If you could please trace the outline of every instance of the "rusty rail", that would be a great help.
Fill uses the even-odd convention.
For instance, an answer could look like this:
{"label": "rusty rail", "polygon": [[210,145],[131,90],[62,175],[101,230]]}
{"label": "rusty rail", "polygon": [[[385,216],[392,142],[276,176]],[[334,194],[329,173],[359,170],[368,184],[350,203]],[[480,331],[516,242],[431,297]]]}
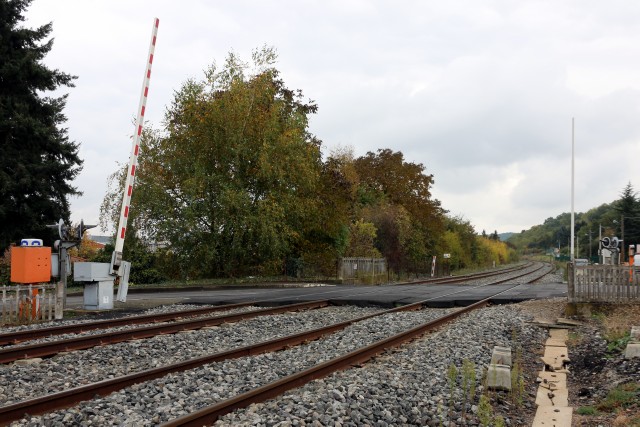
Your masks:
{"label": "rusty rail", "polygon": [[[276,351],[317,339],[345,328],[352,324],[377,316],[402,311],[417,310],[429,301],[465,291],[460,290],[451,293],[359,317],[323,327],[259,343],[187,360],[162,367],[155,368],[66,390],[5,406],[0,408],[0,424],[4,425],[21,418],[27,414],[36,415],[71,406],[83,401],[92,399],[96,396],[103,396],[131,385],[159,378],[168,374],[196,368],[207,364],[235,358],[250,356],[272,351]],[[482,301],[486,303],[501,292]],[[460,313],[468,311],[472,306],[463,309]]]}
{"label": "rusty rail", "polygon": [[[31,340],[65,334],[76,334],[99,329],[105,329],[119,326],[152,323],[157,323],[180,318],[197,316],[224,310],[269,303],[269,300],[238,303],[176,312],[134,316],[89,322],[79,324],[55,326],[0,334],[0,346],[18,343]],[[480,273],[444,278],[436,278],[398,284],[400,285],[423,284],[456,283],[462,281],[508,273],[524,269],[533,264],[529,263],[523,266],[501,270],[496,272]]]}
{"label": "rusty rail", "polygon": [[424,301],[414,303],[362,316],[353,319],[287,336],[213,354],[191,359],[162,367],[154,368],[131,374],[78,387],[5,406],[0,408],[0,424],[10,423],[21,418],[26,414],[34,415],[71,406],[84,400],[89,400],[97,396],[103,396],[131,385],[162,377],[170,373],[185,371],[199,367],[206,364],[218,362],[229,359],[251,356],[263,353],[280,350],[318,339],[325,335],[331,334],[347,327],[352,324],[374,317],[395,312],[417,310],[421,308]]}
{"label": "rusty rail", "polygon": [[328,300],[321,300],[294,304],[210,318],[189,320],[167,324],[149,326],[93,335],[29,345],[6,348],[0,350],[0,363],[8,363],[20,359],[49,356],[65,351],[79,350],[101,345],[112,344],[130,340],[147,338],[162,334],[169,334],[206,327],[213,326],[228,322],[234,322],[266,315],[283,313],[289,311],[311,309],[329,306]]}
{"label": "rusty rail", "polygon": [[[527,268],[533,265],[533,261],[517,267],[488,272],[471,274],[456,276],[426,279],[407,283],[402,284],[437,284],[458,283],[470,280],[494,276],[519,271]],[[510,278],[509,280],[514,278]]]}
{"label": "rusty rail", "polygon": [[[532,274],[544,268],[545,266],[543,263],[541,266],[532,271],[513,277],[505,279],[492,282],[492,284],[499,284],[507,282],[527,275]],[[547,274],[546,271],[543,275],[533,280],[537,280]]]}
{"label": "rusty rail", "polygon": [[98,329],[104,329],[126,325],[163,322],[169,320],[180,318],[197,316],[215,312],[259,304],[259,302],[246,302],[244,303],[230,304],[211,307],[165,313],[133,316],[69,325],[64,325],[19,331],[0,334],[0,345],[15,344],[25,341],[41,338],[65,334],[81,333]]}
{"label": "rusty rail", "polygon": [[517,285],[456,311],[398,334],[353,351],[345,355],[335,358],[268,384],[199,410],[193,413],[162,424],[163,427],[194,426],[210,425],[223,415],[237,409],[246,407],[253,403],[258,403],[275,397],[288,390],[299,387],[313,380],[325,377],[332,373],[367,361],[376,355],[390,348],[396,347],[444,324],[470,311],[484,306],[489,303],[490,299],[521,285]]}

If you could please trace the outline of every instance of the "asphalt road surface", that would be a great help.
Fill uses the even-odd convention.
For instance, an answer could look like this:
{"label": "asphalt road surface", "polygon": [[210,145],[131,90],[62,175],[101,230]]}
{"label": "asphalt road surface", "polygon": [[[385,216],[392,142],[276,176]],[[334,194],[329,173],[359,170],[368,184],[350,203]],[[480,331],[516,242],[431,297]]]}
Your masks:
{"label": "asphalt road surface", "polygon": [[[515,284],[504,284],[483,286],[432,284],[365,286],[343,285],[324,285],[311,287],[307,284],[289,284],[285,287],[255,286],[256,287],[191,289],[147,290],[143,293],[131,288],[126,303],[115,302],[114,308],[121,309],[140,307],[144,308],[168,304],[227,304],[251,301],[261,302],[261,305],[281,305],[307,301],[327,299],[337,304],[370,305],[390,307],[428,300],[425,304],[432,307],[446,307],[467,305],[502,291],[507,291],[492,299],[493,303],[511,303],[534,299],[542,299],[567,296],[567,283],[524,284],[510,290]],[[68,296],[66,309],[83,309],[83,296]]]}

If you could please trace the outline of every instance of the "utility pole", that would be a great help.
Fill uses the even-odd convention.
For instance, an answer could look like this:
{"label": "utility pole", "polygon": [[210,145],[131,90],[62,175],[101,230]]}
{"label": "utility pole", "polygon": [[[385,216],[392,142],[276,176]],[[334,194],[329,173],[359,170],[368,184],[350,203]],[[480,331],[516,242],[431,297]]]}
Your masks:
{"label": "utility pole", "polygon": [[574,125],[576,119],[572,118],[572,141],[571,164],[571,225],[570,248],[570,261],[573,262],[574,260],[574,236],[575,232],[574,201],[574,174],[575,170],[574,165],[574,154],[575,150],[574,133]]}

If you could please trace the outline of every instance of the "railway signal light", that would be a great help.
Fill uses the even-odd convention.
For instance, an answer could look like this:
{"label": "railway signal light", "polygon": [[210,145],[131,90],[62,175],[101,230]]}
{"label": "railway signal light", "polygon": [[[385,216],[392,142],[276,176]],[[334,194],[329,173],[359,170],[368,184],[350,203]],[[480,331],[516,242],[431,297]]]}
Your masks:
{"label": "railway signal light", "polygon": [[81,241],[84,234],[86,230],[97,227],[96,226],[96,225],[85,225],[82,219],[80,223],[76,228],[76,238]]}
{"label": "railway signal light", "polygon": [[613,236],[615,237],[605,237],[601,240],[602,246],[603,248],[612,249],[618,249],[620,245],[621,241],[617,237]]}

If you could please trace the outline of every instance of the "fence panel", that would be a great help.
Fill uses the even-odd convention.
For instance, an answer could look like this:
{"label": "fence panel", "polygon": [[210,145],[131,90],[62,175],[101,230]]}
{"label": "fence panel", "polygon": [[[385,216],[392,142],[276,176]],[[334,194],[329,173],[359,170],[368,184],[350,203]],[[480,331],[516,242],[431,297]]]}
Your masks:
{"label": "fence panel", "polygon": [[387,282],[388,275],[386,259],[382,258],[360,258],[353,257],[349,258],[341,258],[340,267],[338,271],[339,278],[345,282],[357,283],[378,284]]}
{"label": "fence panel", "polygon": [[640,302],[640,269],[636,269],[625,266],[597,265],[595,266],[574,266],[568,263],[569,283],[568,290],[570,302],[617,302],[621,303]]}
{"label": "fence panel", "polygon": [[39,285],[31,285],[1,286],[2,296],[1,304],[2,304],[0,323],[4,325],[13,324],[29,323],[53,319],[56,300],[55,284],[41,284]]}

